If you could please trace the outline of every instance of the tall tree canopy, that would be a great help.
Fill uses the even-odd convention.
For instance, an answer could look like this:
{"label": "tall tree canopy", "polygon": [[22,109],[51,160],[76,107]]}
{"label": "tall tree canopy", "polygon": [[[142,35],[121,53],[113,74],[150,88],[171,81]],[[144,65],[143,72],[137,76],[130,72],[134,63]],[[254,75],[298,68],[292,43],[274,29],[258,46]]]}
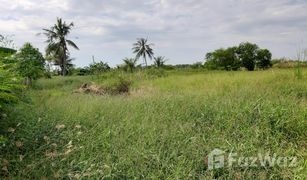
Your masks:
{"label": "tall tree canopy", "polygon": [[22,77],[26,78],[25,84],[31,84],[32,80],[34,80],[38,78],[43,75],[44,70],[45,60],[43,56],[39,51],[38,49],[33,47],[30,43],[25,43],[21,49],[19,50],[15,56],[17,60],[17,69],[19,73]]}
{"label": "tall tree canopy", "polygon": [[238,56],[244,68],[245,67],[247,70],[252,71],[255,69],[255,68],[257,56],[257,52],[259,48],[258,45],[247,42],[243,43],[241,43],[237,48],[237,50]]}
{"label": "tall tree canopy", "polygon": [[209,64],[213,67],[216,67],[213,69],[220,69],[218,68],[225,70],[238,70],[240,67],[240,62],[237,54],[236,53],[236,47],[232,47],[225,49],[221,48],[216,50],[213,52],[207,54],[206,57],[208,62],[212,64]]}
{"label": "tall tree canopy", "polygon": [[257,53],[257,63],[256,61],[257,67],[258,67],[262,69],[266,69],[271,67],[272,65],[271,58],[272,60],[272,55],[270,51],[266,49],[259,49]]}
{"label": "tall tree canopy", "polygon": [[226,48],[228,49],[221,48],[214,51],[206,54],[206,58],[205,67],[212,69],[236,70],[237,70],[241,67],[243,67],[252,72],[255,68],[264,69],[268,68],[272,66],[271,61],[272,55],[270,51],[266,49],[259,49],[258,45],[247,42],[244,42],[237,46]]}
{"label": "tall tree canopy", "polygon": [[146,67],[147,67],[147,61],[146,57],[149,57],[147,58],[152,59],[154,54],[152,48],[153,44],[148,44],[148,40],[144,38],[141,38],[137,39],[137,42],[133,44],[133,53],[137,54],[136,55],[136,57],[137,61],[140,57],[143,57]]}
{"label": "tall tree canopy", "polygon": [[67,73],[67,66],[70,66],[71,62],[68,62],[72,60],[73,59],[69,58],[70,54],[68,47],[69,46],[73,47],[75,49],[79,50],[78,46],[71,40],[67,39],[67,37],[70,33],[72,28],[74,25],[72,22],[68,24],[60,18],[57,18],[57,20],[56,24],[49,29],[42,29],[44,30],[44,34],[47,36],[47,40],[45,41],[49,44],[48,45],[46,49],[46,53],[47,55],[51,55],[54,57],[55,61],[55,65],[59,65],[61,69],[61,73],[64,77]]}

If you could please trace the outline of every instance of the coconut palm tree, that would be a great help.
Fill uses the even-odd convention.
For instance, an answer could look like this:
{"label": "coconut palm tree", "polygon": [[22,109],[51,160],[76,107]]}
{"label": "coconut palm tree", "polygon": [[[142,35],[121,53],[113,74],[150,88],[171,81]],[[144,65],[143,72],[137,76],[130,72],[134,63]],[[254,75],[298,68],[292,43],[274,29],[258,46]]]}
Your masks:
{"label": "coconut palm tree", "polygon": [[167,58],[166,60],[164,56],[157,56],[159,57],[155,57],[154,60],[154,65],[158,68],[163,67],[165,63],[167,60]]}
{"label": "coconut palm tree", "polygon": [[75,65],[71,62],[76,59],[69,57],[71,56],[66,56],[66,60],[63,62],[61,57],[61,53],[57,54],[55,53],[57,52],[51,51],[51,52],[50,51],[46,57],[46,59],[49,63],[50,64],[54,64],[52,65],[59,66],[60,68],[60,74],[62,75],[64,75],[62,74],[67,75],[71,69],[71,68]]}
{"label": "coconut palm tree", "polygon": [[57,18],[57,23],[49,29],[43,29],[44,33],[43,34],[47,36],[46,44],[47,42],[48,44],[46,50],[46,55],[55,54],[53,55],[59,59],[55,62],[60,66],[61,70],[61,74],[65,77],[68,67],[65,66],[70,66],[71,63],[69,58],[70,52],[69,54],[68,46],[70,46],[74,48],[75,49],[79,50],[78,46],[71,40],[67,39],[67,37],[69,34],[71,30],[74,25],[72,22],[68,24],[60,18]]}
{"label": "coconut palm tree", "polygon": [[147,68],[147,61],[146,57],[148,56],[148,58],[152,59],[154,54],[152,48],[150,47],[154,45],[152,44],[148,44],[147,39],[143,38],[138,38],[136,43],[133,44],[133,49],[132,47],[133,53],[137,54],[135,59],[137,60],[141,57],[143,57],[146,66]]}
{"label": "coconut palm tree", "polygon": [[136,67],[137,59],[133,58],[125,58],[124,60],[123,58],[124,64],[124,68],[128,71],[129,69],[130,72],[134,72],[133,71]]}

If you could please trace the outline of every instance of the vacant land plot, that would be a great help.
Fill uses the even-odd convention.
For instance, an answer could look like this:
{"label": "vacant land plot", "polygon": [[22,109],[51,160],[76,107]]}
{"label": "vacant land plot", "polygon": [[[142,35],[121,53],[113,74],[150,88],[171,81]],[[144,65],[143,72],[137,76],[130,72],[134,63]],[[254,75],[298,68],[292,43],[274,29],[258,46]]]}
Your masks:
{"label": "vacant land plot", "polygon": [[[307,99],[307,79],[295,79],[294,70],[273,70],[253,72],[216,72],[212,71],[198,72],[166,72],[159,77],[151,76],[142,72],[128,73],[120,75],[131,82],[130,92],[118,95],[110,94],[101,95],[73,92],[83,84],[93,82],[104,87],[112,82],[118,74],[110,73],[97,77],[68,77],[39,80],[28,93],[30,98],[17,105],[1,124],[1,131],[7,135],[8,141],[0,146],[1,177],[44,178],[93,178],[103,177],[109,179],[142,179],[146,178],[159,179],[176,178],[180,179],[217,178],[232,178],[243,179],[248,176],[252,178],[306,178],[306,153],[307,143],[306,139]],[[223,150],[227,154],[234,152],[240,156],[249,157],[268,152],[283,157],[297,157],[297,164],[293,167],[272,166],[236,167],[226,167],[209,171],[207,155],[216,148]]]}

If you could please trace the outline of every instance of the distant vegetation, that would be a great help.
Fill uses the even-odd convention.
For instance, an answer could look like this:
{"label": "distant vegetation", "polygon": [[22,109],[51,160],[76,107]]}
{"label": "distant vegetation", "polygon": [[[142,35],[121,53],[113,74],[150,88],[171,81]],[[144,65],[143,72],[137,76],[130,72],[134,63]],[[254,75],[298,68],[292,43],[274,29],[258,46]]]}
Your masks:
{"label": "distant vegetation", "polygon": [[247,42],[246,43],[242,43],[238,46],[232,47],[230,47],[226,49],[222,48],[206,54],[205,63],[205,67],[209,69],[233,70],[237,70],[241,68],[241,67],[245,68],[250,71],[252,71],[256,68],[261,69],[266,69],[271,67],[272,65],[271,61],[272,55],[270,51],[266,49],[259,49],[258,45]]}
{"label": "distant vegetation", "polygon": [[123,68],[123,70],[131,72],[131,73],[134,72],[135,68],[136,70],[137,64],[137,59],[135,58],[125,58],[124,60],[123,58],[124,64],[120,67],[118,68]]}
{"label": "distant vegetation", "polygon": [[165,64],[167,60],[164,58],[166,57],[160,56],[154,58],[154,63],[155,67],[160,68],[162,68]]}

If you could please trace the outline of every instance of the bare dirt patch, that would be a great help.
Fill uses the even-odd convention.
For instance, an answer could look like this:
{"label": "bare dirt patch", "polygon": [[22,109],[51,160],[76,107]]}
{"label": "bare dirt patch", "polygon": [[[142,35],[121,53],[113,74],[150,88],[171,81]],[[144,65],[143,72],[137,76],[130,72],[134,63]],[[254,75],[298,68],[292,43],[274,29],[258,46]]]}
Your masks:
{"label": "bare dirt patch", "polygon": [[129,94],[131,82],[129,81],[123,80],[119,80],[119,81],[113,84],[106,86],[101,86],[97,85],[94,83],[84,83],[76,90],[73,92],[78,93],[92,94],[99,95],[116,95],[125,94]]}
{"label": "bare dirt patch", "polygon": [[108,92],[106,92],[106,88],[101,86],[99,86],[93,83],[92,84],[86,83],[84,83],[79,87],[80,88],[74,91],[76,93],[94,94],[99,95],[104,95]]}

